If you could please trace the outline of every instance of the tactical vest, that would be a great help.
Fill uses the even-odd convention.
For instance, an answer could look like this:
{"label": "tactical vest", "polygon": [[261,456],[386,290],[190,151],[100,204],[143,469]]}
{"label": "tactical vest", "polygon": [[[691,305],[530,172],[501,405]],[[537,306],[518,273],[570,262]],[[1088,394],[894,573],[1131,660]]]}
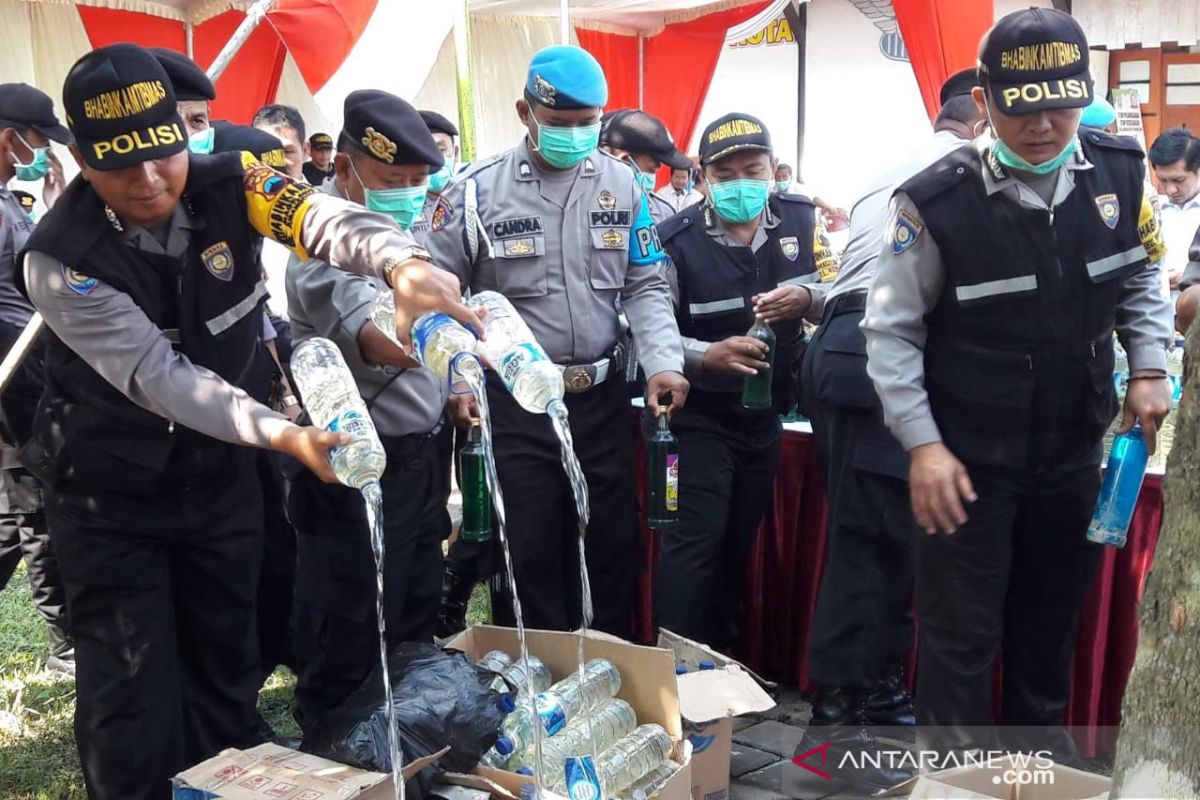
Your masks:
{"label": "tactical vest", "polygon": [[[190,156],[189,176],[181,202],[196,224],[187,253],[180,259],[143,252],[123,242],[90,184],[77,177],[35,230],[25,249],[46,253],[64,263],[68,285],[85,294],[91,277],[125,293],[172,340],[174,348],[196,365],[210,369],[230,383],[258,394],[255,365],[263,328],[262,309],[267,293],[257,265],[258,235],[248,223],[240,154],[231,153],[214,156]],[[81,485],[135,493],[151,492],[169,462],[194,475],[220,469],[232,446],[180,427],[130,401],[52,333],[48,337],[46,389],[38,409],[33,445],[26,454],[29,467],[50,483],[66,477]]]}
{"label": "tactical vest", "polygon": [[947,446],[967,463],[1016,468],[1044,466],[1099,459],[1099,444],[1117,409],[1112,380],[1115,312],[1123,280],[1147,264],[1147,252],[1137,231],[1144,171],[1140,149],[1134,142],[1096,132],[1080,132],[1083,154],[1094,168],[1074,170],[1075,189],[1053,212],[1023,207],[1000,191],[988,197],[981,171],[988,168],[998,180],[1007,174],[993,157],[982,158],[976,148],[961,148],[918,174],[900,187],[914,202],[939,249],[946,269],[945,285],[933,311],[927,315],[928,334],[925,352],[925,383],[934,416]]}
{"label": "tactical vest", "polygon": [[[752,297],[784,285],[805,285],[819,282],[813,251],[817,231],[814,204],[804,196],[773,194],[768,201],[770,210],[780,223],[766,230],[767,240],[756,252],[749,247],[732,247],[717,243],[705,230],[714,223],[712,207],[706,202],[687,208],[658,226],[660,238],[678,273],[679,299],[676,315],[682,336],[713,342],[746,334],[754,322]],[[772,326],[776,336],[773,389],[775,413],[787,413],[798,397],[799,364],[803,357],[804,335],[801,319],[777,321]],[[738,375],[708,375],[693,393],[740,393],[745,379]]]}

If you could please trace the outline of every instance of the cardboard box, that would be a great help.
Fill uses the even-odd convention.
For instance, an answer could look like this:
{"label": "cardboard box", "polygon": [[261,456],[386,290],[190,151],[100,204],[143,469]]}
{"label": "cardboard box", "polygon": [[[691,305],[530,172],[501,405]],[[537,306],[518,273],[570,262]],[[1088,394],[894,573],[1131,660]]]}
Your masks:
{"label": "cardboard box", "polygon": [[1036,758],[1016,761],[1010,756],[985,764],[964,766],[928,773],[901,784],[885,794],[892,797],[907,797],[911,800],[1107,800],[1111,786],[1111,778],[1052,763],[1048,764]]}
{"label": "cardboard box", "polygon": [[[733,719],[743,714],[766,711],[776,704],[759,683],[772,686],[739,663],[700,644],[663,629],[659,635],[658,646],[674,651],[677,662],[688,666],[689,672],[677,677],[680,706],[684,732],[692,747],[692,800],[725,800],[729,791]],[[717,669],[699,671],[700,661],[712,661]]]}
{"label": "cardboard box", "polygon": [[[653,796],[658,800],[689,800],[691,783],[690,748],[683,738],[674,668],[675,660],[671,651],[631,644],[612,637],[596,635],[584,640],[585,659],[603,658],[611,661],[622,674],[622,685],[617,696],[632,705],[640,724],[657,723],[677,742],[673,758],[681,769]],[[526,630],[528,651],[542,660],[557,681],[578,670],[578,635],[574,633]],[[516,659],[518,652],[517,633],[515,629],[477,624],[455,638],[447,646],[464,652],[476,659],[491,650],[500,649]],[[481,767],[475,772],[519,798],[523,784],[531,782],[528,777],[515,773]]]}
{"label": "cardboard box", "polygon": [[[172,781],[175,800],[321,800],[392,800],[395,791],[391,775],[362,770],[272,744],[266,743],[248,750],[229,749],[177,775]],[[446,752],[448,747],[437,753],[406,765],[402,772],[406,779],[423,769]]]}

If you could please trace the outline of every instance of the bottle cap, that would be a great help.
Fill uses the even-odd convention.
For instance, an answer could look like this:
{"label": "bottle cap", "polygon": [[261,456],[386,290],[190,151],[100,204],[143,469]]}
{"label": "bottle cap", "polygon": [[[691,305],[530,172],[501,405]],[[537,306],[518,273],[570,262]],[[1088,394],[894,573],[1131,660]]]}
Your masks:
{"label": "bottle cap", "polygon": [[511,739],[506,736],[500,736],[497,740],[494,746],[497,752],[505,756],[510,755],[514,749],[514,745]]}
{"label": "bottle cap", "polygon": [[517,774],[529,776],[533,776],[533,771],[528,767],[523,766],[516,770]]}
{"label": "bottle cap", "polygon": [[516,708],[516,704],[514,698],[510,695],[505,694],[499,698],[498,703],[500,709],[506,713],[512,713]]}
{"label": "bottle cap", "polygon": [[699,669],[702,671],[713,670],[717,667],[714,662],[710,660],[703,660],[699,662]]}
{"label": "bottle cap", "polygon": [[675,671],[677,676],[680,675],[687,674],[689,671],[688,667],[684,664],[680,664],[676,666]]}

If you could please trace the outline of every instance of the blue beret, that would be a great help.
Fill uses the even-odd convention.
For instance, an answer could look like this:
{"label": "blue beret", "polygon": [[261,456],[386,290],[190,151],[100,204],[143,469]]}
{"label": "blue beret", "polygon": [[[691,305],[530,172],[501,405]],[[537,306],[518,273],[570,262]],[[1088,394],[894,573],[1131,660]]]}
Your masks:
{"label": "blue beret", "polygon": [[548,107],[567,110],[603,107],[607,101],[608,93],[606,78],[600,65],[591,54],[579,47],[567,45],[553,45],[536,52],[530,63],[527,77],[526,92],[535,101]]}
{"label": "blue beret", "polygon": [[1085,108],[1081,117],[1080,124],[1096,128],[1104,128],[1116,121],[1117,115],[1114,107],[1102,97],[1096,96],[1090,105]]}

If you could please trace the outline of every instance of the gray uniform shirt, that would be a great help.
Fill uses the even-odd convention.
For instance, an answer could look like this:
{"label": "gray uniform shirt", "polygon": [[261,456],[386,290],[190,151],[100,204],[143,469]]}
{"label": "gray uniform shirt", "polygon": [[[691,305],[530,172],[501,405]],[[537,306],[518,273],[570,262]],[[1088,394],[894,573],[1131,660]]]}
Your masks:
{"label": "gray uniform shirt", "polygon": [[[868,372],[882,403],[886,425],[906,450],[941,440],[924,385],[924,348],[927,332],[925,317],[934,308],[942,292],[946,273],[938,245],[924,225],[914,203],[901,191],[892,198],[888,227],[889,240],[884,242],[877,264],[877,273],[869,291],[865,318],[861,326],[866,337]],[[1161,277],[1159,261],[1152,261],[1123,282],[1116,310],[1116,330],[1128,355],[1131,370],[1165,370],[1167,349],[1172,341],[1170,304],[1160,294]],[[1049,177],[1054,181],[1049,203],[1026,183],[1011,175],[997,182],[984,165],[981,171],[988,194],[1001,193],[1007,201],[1048,212],[1065,201],[1075,187],[1074,172],[1093,168],[1081,155]],[[918,226],[917,240],[897,255],[889,238],[901,212]],[[1160,238],[1156,243],[1146,242],[1148,251],[1158,253],[1162,250]],[[1158,228],[1142,234],[1159,237]],[[974,146],[985,147],[985,139],[979,139]]]}
{"label": "gray uniform shirt", "polygon": [[[358,335],[364,325],[370,324],[370,308],[379,291],[390,291],[381,278],[349,273],[316,259],[304,261],[293,255],[286,272],[286,288],[294,344],[316,336],[328,338],[337,344],[358,385],[360,395],[369,402],[371,415],[381,435],[392,436],[429,433],[439,421],[446,402],[446,383],[427,369],[408,369],[374,364],[365,360],[358,344]],[[332,196],[340,196],[334,181],[330,180],[321,186],[321,191]]]}
{"label": "gray uniform shirt", "polygon": [[33,223],[15,195],[4,185],[0,183],[0,321],[21,327],[31,319],[34,310],[32,305],[16,288],[15,280],[16,258],[23,248],[33,229]]}
{"label": "gray uniform shirt", "polygon": [[668,286],[659,264],[663,258],[642,192],[627,164],[596,150],[571,173],[541,174],[524,143],[492,159],[471,165],[443,194],[449,209],[441,223],[433,219],[425,242],[436,264],[455,273],[471,291],[495,290],[509,298],[553,361],[562,364],[594,362],[615,346],[619,334],[618,303],[629,319],[646,375],[683,370],[683,355]]}
{"label": "gray uniform shirt", "polygon": [[839,296],[868,288],[875,274],[876,263],[887,231],[888,211],[891,198],[897,186],[923,169],[967,142],[949,131],[940,131],[933,134],[932,139],[904,162],[878,177],[851,209],[848,242],[841,258],[841,267],[826,299],[827,303]]}
{"label": "gray uniform shirt", "polygon": [[[155,414],[222,441],[266,447],[274,434],[290,424],[285,417],[254,401],[248,394],[174,350],[166,333],[155,325],[128,295],[100,281],[85,294],[74,290],[65,279],[65,266],[48,254],[32,251],[25,260],[25,279],[31,300],[51,330],[97,372],[133,402]],[[389,253],[412,245],[412,240],[388,219],[334,197],[315,195],[297,238],[311,255],[345,269],[375,276]],[[187,249],[192,227],[204,221],[190,219],[178,206],[162,240],[138,226],[127,226],[122,238],[132,247],[153,248],[175,255]]]}

